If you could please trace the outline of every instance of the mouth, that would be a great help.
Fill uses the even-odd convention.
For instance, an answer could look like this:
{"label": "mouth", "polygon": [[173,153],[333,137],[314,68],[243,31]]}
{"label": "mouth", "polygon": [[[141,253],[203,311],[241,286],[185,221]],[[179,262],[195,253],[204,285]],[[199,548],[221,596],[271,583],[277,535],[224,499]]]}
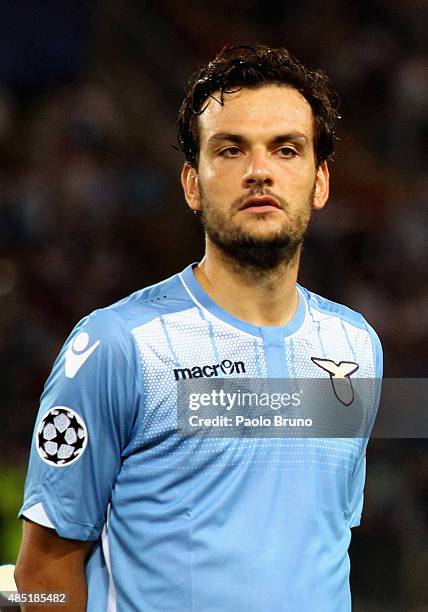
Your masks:
{"label": "mouth", "polygon": [[266,212],[278,210],[281,210],[281,207],[277,200],[269,196],[252,196],[245,200],[244,204],[240,209],[240,211],[259,212]]}

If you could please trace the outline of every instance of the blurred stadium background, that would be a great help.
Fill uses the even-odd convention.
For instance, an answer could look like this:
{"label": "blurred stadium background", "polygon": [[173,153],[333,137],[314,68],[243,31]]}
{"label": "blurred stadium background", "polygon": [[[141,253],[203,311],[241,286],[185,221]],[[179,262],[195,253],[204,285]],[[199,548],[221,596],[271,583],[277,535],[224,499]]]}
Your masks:
{"label": "blurred stadium background", "polygon": [[[143,286],[166,277],[201,257],[202,237],[196,220],[187,212],[179,185],[180,155],[174,147],[176,115],[188,76],[227,42],[283,45],[311,66],[325,69],[342,100],[336,160],[332,167],[332,194],[328,208],[316,217],[305,249],[301,282],[320,293],[362,311],[382,337],[386,377],[425,377],[428,363],[428,159],[427,2],[423,0],[358,0],[302,0],[292,3],[263,0],[218,1],[206,4],[193,0],[55,0],[0,0],[0,563],[15,563],[21,528],[16,516],[20,503],[33,422],[41,389],[57,352],[74,324],[84,315]],[[370,443],[364,522],[354,533],[351,551],[355,612],[428,611],[428,441],[421,440],[375,440]]]}

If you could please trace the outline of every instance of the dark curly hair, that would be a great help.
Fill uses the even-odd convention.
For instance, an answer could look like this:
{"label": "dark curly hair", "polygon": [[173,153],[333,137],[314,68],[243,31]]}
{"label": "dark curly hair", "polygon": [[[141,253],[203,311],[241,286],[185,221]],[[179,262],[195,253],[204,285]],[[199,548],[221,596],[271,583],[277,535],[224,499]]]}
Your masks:
{"label": "dark curly hair", "polygon": [[200,143],[199,136],[198,118],[205,110],[207,106],[206,102],[216,92],[220,92],[219,103],[224,104],[224,94],[235,92],[242,88],[255,88],[269,84],[288,85],[298,90],[311,106],[314,118],[314,147],[317,164],[332,158],[334,150],[334,129],[336,121],[339,117],[337,110],[338,103],[337,96],[328,88],[328,78],[323,72],[310,70],[303,65],[284,48],[272,48],[259,44],[251,46],[225,46],[217,56],[193,75],[189,82],[187,91],[179,112],[178,123],[178,142],[187,162],[193,167],[197,166]]}

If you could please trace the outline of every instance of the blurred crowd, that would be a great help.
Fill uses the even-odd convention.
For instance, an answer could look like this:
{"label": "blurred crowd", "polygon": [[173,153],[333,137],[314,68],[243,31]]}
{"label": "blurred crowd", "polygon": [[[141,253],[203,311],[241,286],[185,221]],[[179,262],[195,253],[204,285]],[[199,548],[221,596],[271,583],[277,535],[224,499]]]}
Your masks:
{"label": "blurred crowd", "polygon": [[[0,60],[0,406],[2,421],[0,440],[0,478],[6,466],[24,470],[38,396],[58,350],[75,323],[88,312],[175,272],[202,255],[202,236],[195,219],[187,212],[177,179],[182,159],[175,146],[175,118],[188,76],[227,42],[284,45],[310,66],[324,68],[342,99],[336,158],[332,166],[332,193],[328,207],[316,216],[304,251],[301,282],[312,290],[361,311],[380,334],[385,354],[386,377],[426,377],[428,361],[428,158],[427,3],[421,0],[309,1],[286,3],[251,0],[202,4],[194,0],[107,0],[98,6],[83,2],[21,3],[3,0],[4,24],[9,55]],[[389,610],[412,610],[428,602],[426,579],[428,564],[428,452],[426,440],[376,440],[370,446],[365,520],[353,538],[354,584],[368,611],[370,601]],[[0,499],[0,532],[6,504]],[[0,536],[0,563],[7,554]]]}

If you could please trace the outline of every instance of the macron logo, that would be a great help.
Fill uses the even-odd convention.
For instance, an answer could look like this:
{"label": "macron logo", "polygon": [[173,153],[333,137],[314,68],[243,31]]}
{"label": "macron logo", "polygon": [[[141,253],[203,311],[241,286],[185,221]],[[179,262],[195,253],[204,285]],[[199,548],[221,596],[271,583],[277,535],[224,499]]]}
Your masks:
{"label": "macron logo", "polygon": [[74,377],[85,362],[96,349],[100,343],[98,339],[92,346],[88,347],[89,341],[89,335],[85,332],[81,332],[76,336],[67,350],[65,356],[65,375],[69,378],[74,378]]}
{"label": "macron logo", "polygon": [[200,366],[196,366],[189,368],[178,368],[174,369],[175,380],[208,377],[216,377],[221,376],[221,372],[225,375],[230,375],[234,374],[245,373],[245,364],[241,361],[237,361],[233,362],[228,359],[224,359],[221,363],[217,364]]}
{"label": "macron logo", "polygon": [[353,362],[342,361],[339,363],[326,359],[311,357],[311,359],[316,365],[329,373],[334,392],[338,400],[345,405],[348,406],[354,401],[354,391],[350,377],[359,367],[359,365]]}

